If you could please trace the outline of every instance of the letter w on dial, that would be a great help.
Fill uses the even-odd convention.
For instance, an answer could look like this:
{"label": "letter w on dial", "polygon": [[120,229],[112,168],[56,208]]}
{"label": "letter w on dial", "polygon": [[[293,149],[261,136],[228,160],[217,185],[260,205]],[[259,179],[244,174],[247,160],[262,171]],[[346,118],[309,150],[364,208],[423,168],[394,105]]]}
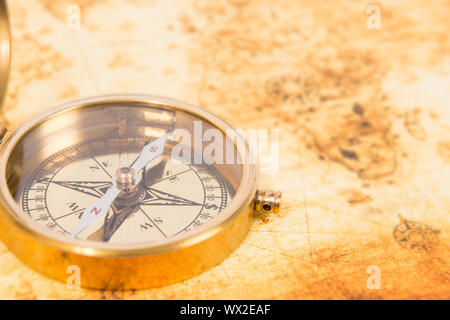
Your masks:
{"label": "letter w on dial", "polygon": [[[112,187],[98,200],[85,209],[77,226],[70,236],[75,237],[87,227],[97,220],[105,216],[107,213],[110,207],[121,191],[116,186],[115,180],[113,179]],[[134,163],[131,168],[135,170],[137,177],[139,172],[151,161],[163,153],[166,140],[169,133],[166,133],[165,135],[151,143],[144,146],[139,156]],[[139,179],[138,177],[135,182],[138,183]]]}

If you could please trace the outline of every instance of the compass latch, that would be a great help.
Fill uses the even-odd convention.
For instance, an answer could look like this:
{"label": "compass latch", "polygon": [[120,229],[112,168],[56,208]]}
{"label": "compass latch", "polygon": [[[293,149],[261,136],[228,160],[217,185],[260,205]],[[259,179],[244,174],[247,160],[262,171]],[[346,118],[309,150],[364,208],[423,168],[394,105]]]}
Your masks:
{"label": "compass latch", "polygon": [[281,199],[281,192],[276,192],[269,190],[257,190],[254,201],[254,209],[257,213],[264,214],[268,214],[273,213],[278,214],[280,209]]}

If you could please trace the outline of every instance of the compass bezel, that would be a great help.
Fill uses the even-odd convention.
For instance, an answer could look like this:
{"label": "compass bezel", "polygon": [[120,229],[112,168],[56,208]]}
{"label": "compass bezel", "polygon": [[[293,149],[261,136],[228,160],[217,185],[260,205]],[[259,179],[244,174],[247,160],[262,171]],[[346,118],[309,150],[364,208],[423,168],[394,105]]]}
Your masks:
{"label": "compass bezel", "polygon": [[[70,242],[67,237],[56,235],[49,236],[44,227],[32,225],[21,216],[19,208],[8,190],[6,171],[8,161],[14,148],[22,137],[42,124],[60,114],[70,111],[80,112],[86,108],[100,105],[125,104],[144,104],[154,107],[163,107],[185,112],[210,123],[224,133],[232,127],[223,120],[202,109],[176,100],[160,97],[144,95],[111,95],[78,100],[59,106],[37,116],[26,122],[5,138],[2,147],[2,153],[0,157],[0,209],[2,216],[30,237],[55,248],[69,252],[95,257],[123,257],[155,255],[174,251],[197,244],[219,233],[230,225],[244,211],[248,208],[253,199],[256,190],[257,174],[257,168],[255,164],[251,164],[248,158],[250,151],[246,142],[242,143],[247,150],[238,150],[239,154],[246,158],[242,165],[242,179],[235,197],[215,222],[214,226],[208,225],[199,227],[196,232],[185,237],[177,237],[162,244],[155,244],[151,245],[145,244],[104,244],[86,240],[74,239]],[[238,134],[238,139],[245,139]],[[236,148],[241,144],[237,143]]]}

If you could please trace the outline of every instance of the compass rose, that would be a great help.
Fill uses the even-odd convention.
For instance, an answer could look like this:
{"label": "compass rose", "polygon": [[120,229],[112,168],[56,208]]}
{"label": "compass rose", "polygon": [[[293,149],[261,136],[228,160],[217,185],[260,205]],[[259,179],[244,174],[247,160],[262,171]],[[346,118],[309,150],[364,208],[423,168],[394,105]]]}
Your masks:
{"label": "compass rose", "polygon": [[51,182],[64,187],[87,194],[91,196],[97,197],[99,198],[105,194],[112,184],[111,181],[100,181],[96,182],[92,181],[51,181]]}
{"label": "compass rose", "polygon": [[[108,213],[102,227],[88,237],[91,240],[99,240],[107,242],[114,234],[128,217],[140,210],[142,206],[202,206],[203,204],[166,192],[157,189],[155,186],[159,181],[158,180],[145,187],[143,195],[137,198],[135,203],[129,206],[123,206],[115,204],[111,207],[113,214]],[[110,181],[51,181],[51,182],[66,188],[95,197],[100,198],[108,191],[112,184]],[[165,235],[163,231],[159,231]]]}
{"label": "compass rose", "polygon": [[161,191],[151,187],[147,187],[145,195],[143,199],[139,203],[139,205],[146,205],[153,206],[157,205],[174,206],[201,206],[202,204],[177,196]]}

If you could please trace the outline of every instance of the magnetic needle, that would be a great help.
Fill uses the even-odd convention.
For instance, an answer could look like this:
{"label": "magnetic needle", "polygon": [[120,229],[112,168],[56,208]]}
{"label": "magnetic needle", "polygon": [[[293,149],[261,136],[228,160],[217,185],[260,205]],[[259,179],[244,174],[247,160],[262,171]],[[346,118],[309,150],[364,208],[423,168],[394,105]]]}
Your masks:
{"label": "magnetic needle", "polygon": [[[200,108],[166,98],[135,95],[113,95],[80,100],[61,105],[35,117],[13,130],[3,129],[0,159],[0,236],[9,249],[32,268],[50,277],[66,282],[68,266],[79,266],[82,286],[103,289],[135,289],[166,285],[194,276],[218,264],[237,248],[246,235],[255,212],[278,212],[280,204],[280,194],[268,191],[257,191],[257,165],[251,161],[248,143],[237,133],[230,137],[229,132],[235,132],[227,123]],[[10,42],[6,6],[4,0],[0,2],[1,15],[0,32],[1,39],[0,92],[2,99],[6,88],[10,62]],[[210,143],[198,143],[199,129],[204,133],[209,131]]]}

